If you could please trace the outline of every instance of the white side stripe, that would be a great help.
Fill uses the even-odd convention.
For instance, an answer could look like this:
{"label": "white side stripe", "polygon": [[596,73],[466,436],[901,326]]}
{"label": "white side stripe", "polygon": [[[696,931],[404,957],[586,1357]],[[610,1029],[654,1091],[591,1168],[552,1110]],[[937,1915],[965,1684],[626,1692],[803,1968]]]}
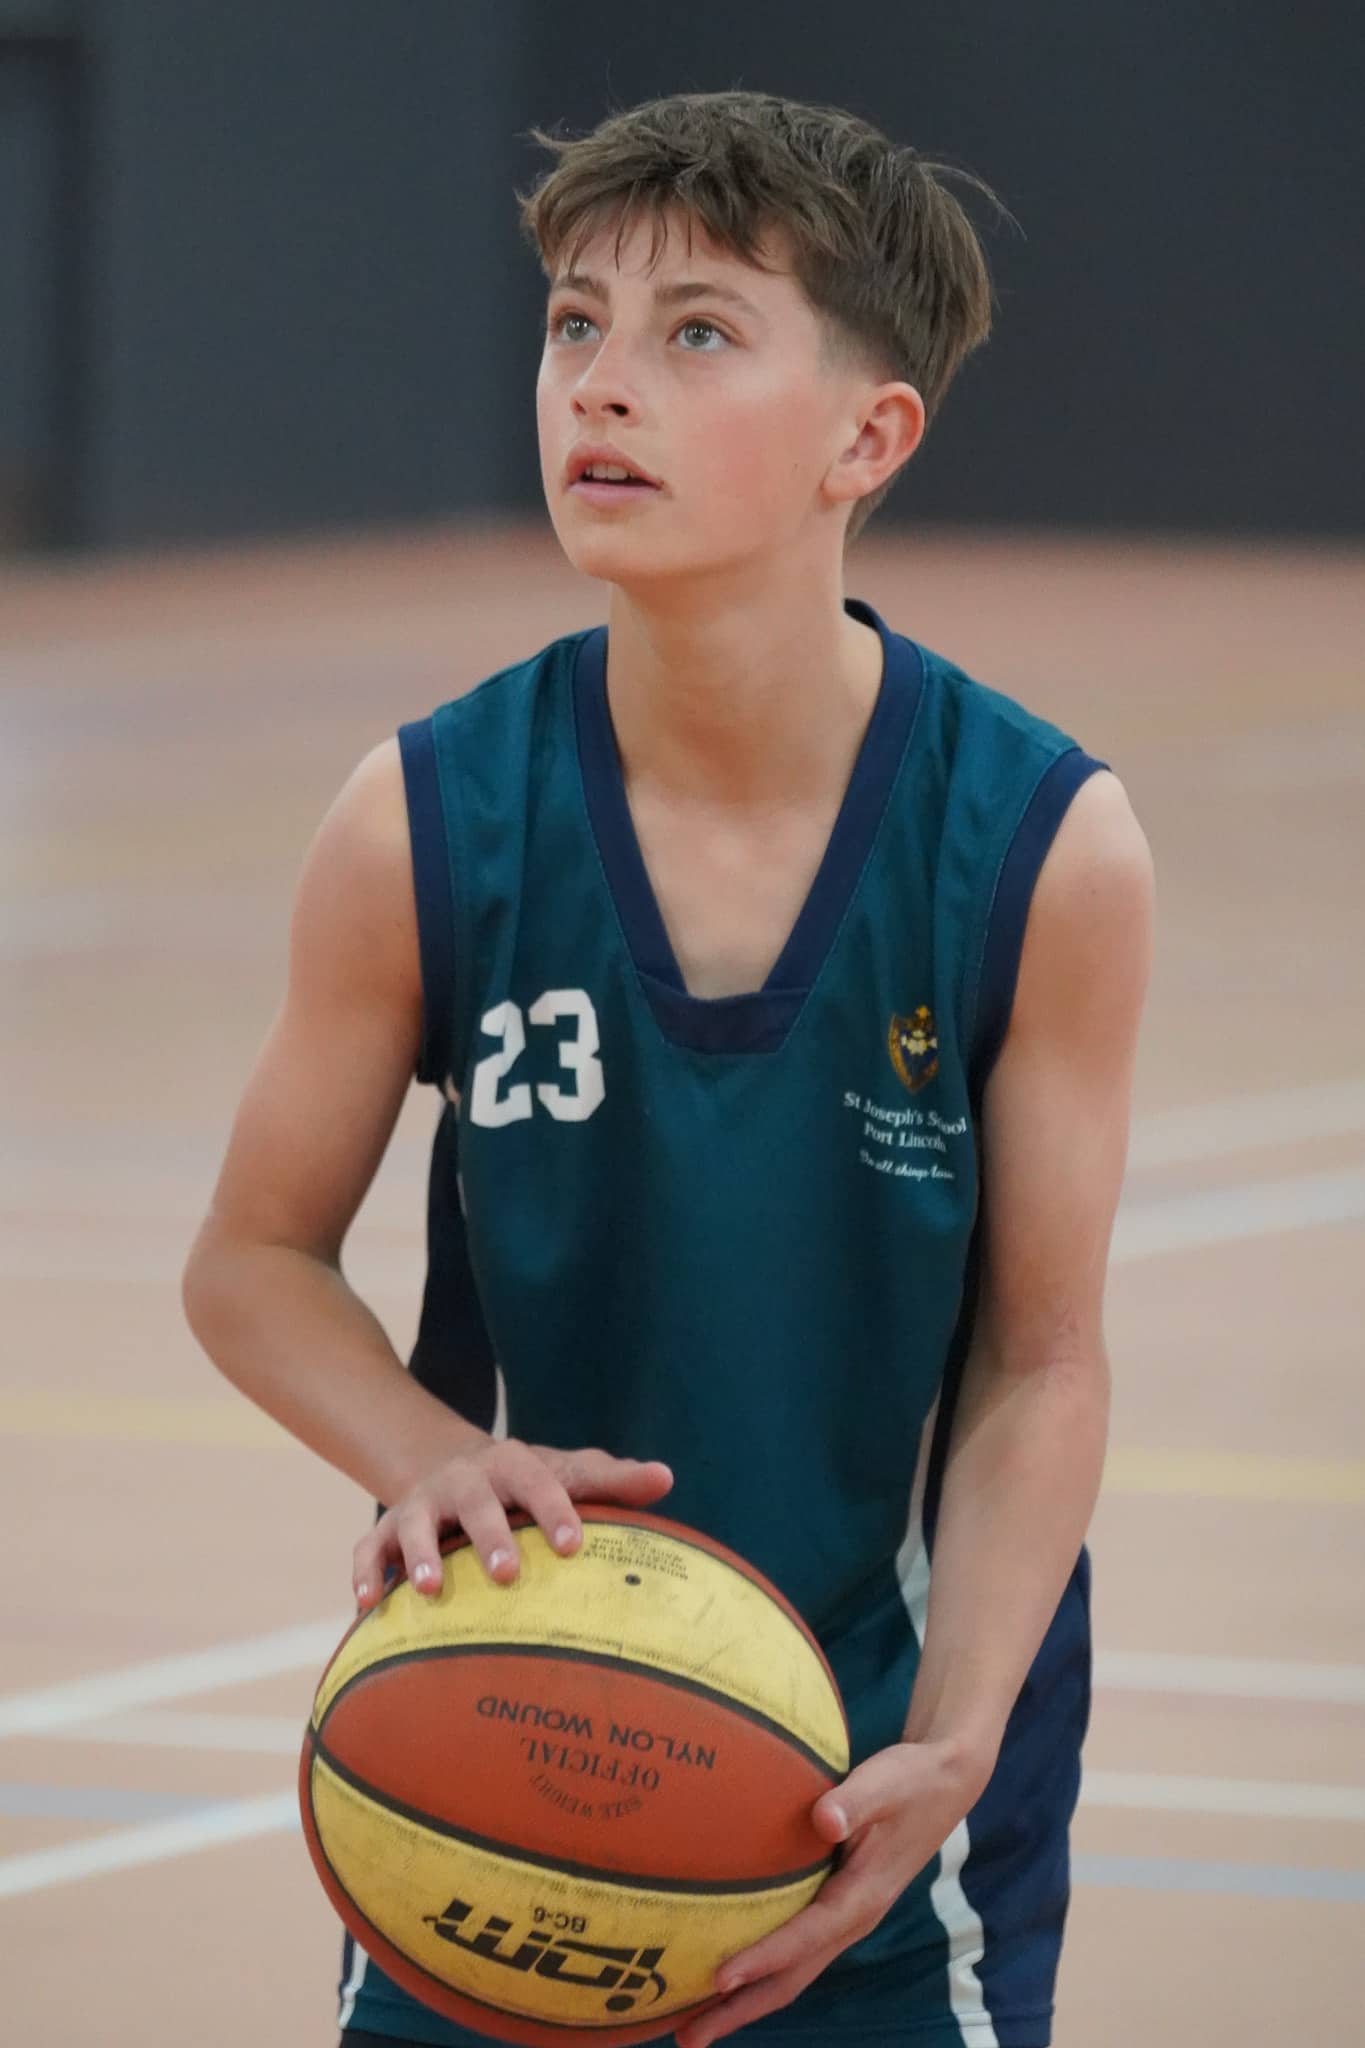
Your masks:
{"label": "white side stripe", "polygon": [[341,1991],[341,1999],[338,2017],[339,2028],[344,2031],[350,2024],[354,2014],[356,2000],[365,1980],[369,1958],[357,1940],[352,1937],[352,1967]]}
{"label": "white side stripe", "polygon": [[[939,1873],[930,1888],[930,1902],[948,1940],[948,1997],[965,2048],[999,2048],[977,1971],[984,1955],[984,1928],[961,1885],[961,1874],[971,1847],[965,1819],[939,1850]],[[897,1561],[897,1574],[903,1600],[918,1644],[923,1646],[929,1591],[930,1569],[921,1520],[929,1449],[938,1412],[936,1403],[924,1427],[904,1540]]]}

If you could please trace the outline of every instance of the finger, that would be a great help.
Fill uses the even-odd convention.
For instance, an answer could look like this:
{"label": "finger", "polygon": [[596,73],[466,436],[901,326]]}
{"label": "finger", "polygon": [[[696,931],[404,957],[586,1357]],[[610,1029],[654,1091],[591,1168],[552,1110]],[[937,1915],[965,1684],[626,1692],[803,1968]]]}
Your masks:
{"label": "finger", "polygon": [[520,1554],[503,1503],[486,1477],[481,1474],[468,1474],[459,1494],[457,1518],[477,1553],[489,1578],[500,1584],[510,1583],[519,1574]]}
{"label": "finger", "polygon": [[418,1592],[430,1596],[438,1594],[443,1584],[443,1565],[440,1553],[438,1520],[433,1506],[420,1496],[404,1503],[395,1513],[395,1535],[408,1580]]}
{"label": "finger", "polygon": [[385,1589],[386,1567],[400,1557],[392,1512],[386,1512],[356,1544],[353,1550],[353,1586],[358,1612],[365,1613],[382,1598]]}
{"label": "finger", "polygon": [[727,1996],[741,1985],[751,1985],[797,1968],[804,1968],[813,1954],[831,1958],[875,1926],[884,1913],[876,1870],[859,1872],[844,1867],[828,1878],[814,1901],[769,1935],[731,1957],[717,1969],[715,1989]]}
{"label": "finger", "polygon": [[816,1962],[806,1958],[800,1967],[765,1979],[740,1991],[675,2033],[678,2048],[710,2048],[710,2044],[771,2013],[786,2007],[809,1986],[832,1959],[834,1952],[822,1953]]}
{"label": "finger", "polygon": [[495,1480],[490,1473],[489,1484],[504,1507],[519,1506],[527,1511],[556,1550],[566,1555],[579,1547],[582,1537],[582,1525],[566,1486],[541,1453],[529,1445],[507,1444]]}
{"label": "finger", "polygon": [[568,1493],[576,1500],[613,1501],[636,1505],[645,1505],[660,1498],[671,1489],[674,1479],[671,1469],[661,1461],[645,1461],[617,1458],[599,1449],[586,1449],[569,1453],[548,1453]]}
{"label": "finger", "polygon": [[875,1753],[847,1775],[841,1784],[820,1796],[811,1809],[812,1822],[827,1841],[844,1841],[876,1821],[895,1817],[904,1811],[907,1801],[918,1791],[922,1798],[927,1789],[922,1761],[913,1745],[901,1744]]}

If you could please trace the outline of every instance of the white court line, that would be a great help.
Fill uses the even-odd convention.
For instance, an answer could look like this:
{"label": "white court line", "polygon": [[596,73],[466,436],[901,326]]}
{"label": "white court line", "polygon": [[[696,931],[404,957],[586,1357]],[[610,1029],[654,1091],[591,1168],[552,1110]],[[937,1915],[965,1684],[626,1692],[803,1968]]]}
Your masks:
{"label": "white court line", "polygon": [[1330,1821],[1365,1822],[1365,1787],[1155,1774],[1084,1770],[1080,1802],[1087,1806],[1144,1811]]}
{"label": "white court line", "polygon": [[249,1839],[299,1826],[298,1796],[292,1791],[217,1804],[186,1816],[113,1831],[74,1843],[0,1860],[0,1899],[23,1895],[88,1876],[160,1862],[200,1849]]}
{"label": "white court line", "polygon": [[[276,1675],[302,1671],[320,1673],[347,1624],[340,1618],[303,1624],[177,1656],[162,1658],[32,1691],[0,1696],[0,1736],[54,1735],[122,1714],[126,1733],[111,1739],[133,1741],[140,1717],[128,1711]],[[1365,1706],[1365,1665],[1160,1652],[1101,1650],[1095,1656],[1095,1681],[1101,1688]],[[240,1717],[242,1722],[268,1728],[276,1725],[276,1717]],[[185,1716],[192,1731],[221,1717]],[[163,1729],[173,1728],[176,1717],[162,1716]],[[224,1715],[223,1720],[235,1726],[239,1717]]]}
{"label": "white court line", "polygon": [[1348,1168],[1335,1171],[1277,1178],[1125,1205],[1119,1209],[1110,1260],[1116,1264],[1209,1245],[1351,1221],[1365,1216],[1365,1168]]}
{"label": "white court line", "polygon": [[1103,1689],[1357,1706],[1365,1705],[1365,1666],[1181,1653],[1099,1650],[1094,1659],[1094,1682]]}
{"label": "white court line", "polygon": [[199,1712],[187,1710],[149,1708],[44,1731],[45,1738],[161,1749],[196,1750],[297,1756],[301,1747],[306,1718],[303,1710],[296,1716]]}
{"label": "white court line", "polygon": [[1210,1160],[1242,1152],[1365,1132],[1365,1079],[1350,1078],[1151,1113],[1133,1121],[1128,1162],[1130,1171]]}
{"label": "white court line", "polygon": [[[1137,1201],[1126,1198],[1119,1208],[1110,1263],[1123,1264],[1158,1255],[1365,1218],[1365,1166],[1279,1177]],[[132,1248],[121,1254],[90,1252],[84,1243],[54,1249],[50,1227],[45,1226],[27,1241],[18,1226],[0,1243],[0,1277],[77,1284],[175,1286],[180,1278],[178,1257]],[[401,1294],[408,1300],[422,1284],[423,1260],[419,1230],[412,1231],[410,1242],[357,1241],[352,1282],[363,1295]]]}
{"label": "white court line", "polygon": [[265,1677],[314,1667],[320,1673],[347,1625],[340,1619],[296,1626],[186,1654],[162,1658],[32,1691],[0,1697],[0,1737],[51,1732],[133,1707],[147,1706]]}
{"label": "white court line", "polygon": [[[0,1860],[0,1899],[28,1894],[92,1876],[166,1861],[200,1850],[299,1828],[298,1796],[292,1791],[216,1804],[189,1815],[117,1830],[70,1844]],[[1168,1812],[1233,1814],[1261,1818],[1306,1818],[1324,1820],[1365,1820],[1365,1792],[1362,1788],[1088,1771],[1082,1787],[1082,1803],[1092,1806]]]}

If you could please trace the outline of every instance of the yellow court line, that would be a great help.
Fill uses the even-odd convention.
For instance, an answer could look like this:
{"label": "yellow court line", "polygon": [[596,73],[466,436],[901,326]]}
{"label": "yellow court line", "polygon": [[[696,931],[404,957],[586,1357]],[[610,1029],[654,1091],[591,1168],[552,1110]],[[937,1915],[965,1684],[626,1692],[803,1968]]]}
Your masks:
{"label": "yellow court line", "polygon": [[0,1392],[0,1437],[79,1437],[111,1441],[203,1445],[281,1450],[296,1441],[274,1420],[244,1399],[236,1401],[87,1393]]}
{"label": "yellow court line", "polygon": [[[283,1428],[247,1401],[34,1391],[0,1392],[0,1438],[75,1437],[111,1441],[282,1450],[295,1442]],[[1365,1460],[1250,1453],[1226,1450],[1115,1446],[1109,1451],[1103,1487],[1108,1494],[1190,1496],[1229,1500],[1365,1505]]]}
{"label": "yellow court line", "polygon": [[1116,1446],[1109,1451],[1103,1484],[1106,1492],[1139,1495],[1190,1495],[1229,1500],[1299,1502],[1339,1505],[1365,1504],[1365,1460],[1250,1453],[1211,1449],[1155,1449]]}

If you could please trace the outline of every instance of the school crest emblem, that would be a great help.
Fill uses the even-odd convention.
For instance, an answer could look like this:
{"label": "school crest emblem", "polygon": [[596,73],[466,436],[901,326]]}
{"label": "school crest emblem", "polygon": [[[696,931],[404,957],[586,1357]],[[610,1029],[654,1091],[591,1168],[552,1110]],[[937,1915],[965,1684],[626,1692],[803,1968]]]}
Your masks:
{"label": "school crest emblem", "polygon": [[908,1016],[892,1015],[888,1031],[888,1050],[893,1067],[908,1093],[916,1093],[933,1080],[938,1071],[938,1042],[933,1014],[927,1006],[919,1006]]}

